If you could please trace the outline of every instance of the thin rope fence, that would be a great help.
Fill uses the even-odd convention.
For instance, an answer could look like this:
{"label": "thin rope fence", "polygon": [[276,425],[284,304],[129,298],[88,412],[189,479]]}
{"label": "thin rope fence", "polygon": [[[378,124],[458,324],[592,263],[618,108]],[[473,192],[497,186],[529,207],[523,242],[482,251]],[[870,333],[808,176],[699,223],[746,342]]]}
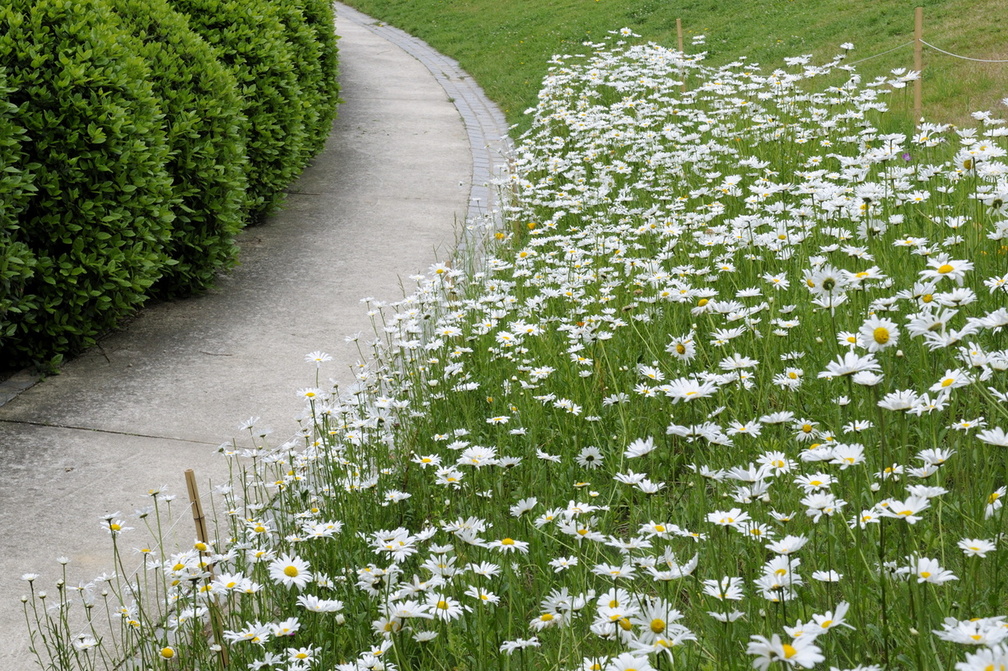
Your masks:
{"label": "thin rope fence", "polygon": [[934,50],[946,55],[956,58],[973,62],[988,63],[1008,63],[1008,59],[984,59],[974,58],[953,53],[940,48],[922,39],[920,40],[922,44]]}
{"label": "thin rope fence", "polygon": [[888,54],[913,45],[915,41],[911,40],[907,42],[882,52],[853,61],[844,63],[844,66],[851,66]]}

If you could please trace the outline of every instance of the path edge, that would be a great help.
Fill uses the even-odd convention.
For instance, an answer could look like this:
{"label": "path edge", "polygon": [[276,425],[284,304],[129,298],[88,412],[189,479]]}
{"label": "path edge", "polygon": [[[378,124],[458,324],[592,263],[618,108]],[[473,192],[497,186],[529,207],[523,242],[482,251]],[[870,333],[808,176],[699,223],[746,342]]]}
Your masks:
{"label": "path edge", "polygon": [[488,98],[482,89],[457,61],[439,52],[422,40],[342,3],[335,2],[336,15],[364,28],[401,49],[424,65],[442,88],[460,115],[469,141],[472,157],[471,187],[466,218],[453,255],[459,260],[470,259],[479,253],[482,240],[473,239],[475,223],[489,219],[490,228],[497,228],[502,224],[501,204],[497,188],[508,172],[508,157],[513,156],[513,146],[509,134],[510,129],[500,108]]}

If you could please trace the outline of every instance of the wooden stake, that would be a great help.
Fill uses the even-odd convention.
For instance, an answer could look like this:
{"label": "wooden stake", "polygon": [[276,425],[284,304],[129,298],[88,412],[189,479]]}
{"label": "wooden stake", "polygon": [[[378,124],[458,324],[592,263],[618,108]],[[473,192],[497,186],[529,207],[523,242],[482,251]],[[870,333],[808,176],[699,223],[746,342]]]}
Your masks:
{"label": "wooden stake", "polygon": [[[198,488],[193,469],[186,469],[185,474],[185,479],[190,500],[192,513],[195,525],[197,540],[209,548],[209,538],[207,530],[206,521],[199,495]],[[222,640],[223,636],[223,624],[221,620],[219,601],[210,609],[211,615],[211,625],[215,642],[220,649],[219,653],[222,664],[225,668],[229,666],[229,656],[228,649]],[[213,574],[213,567],[208,568],[212,580]],[[200,550],[200,559],[204,557],[206,553]]]}
{"label": "wooden stake", "polygon": [[914,51],[914,70],[919,73],[917,78],[914,82],[914,121],[915,127],[919,127],[921,122],[922,110],[922,92],[923,62],[922,58],[923,48],[923,8],[918,6],[915,10]]}

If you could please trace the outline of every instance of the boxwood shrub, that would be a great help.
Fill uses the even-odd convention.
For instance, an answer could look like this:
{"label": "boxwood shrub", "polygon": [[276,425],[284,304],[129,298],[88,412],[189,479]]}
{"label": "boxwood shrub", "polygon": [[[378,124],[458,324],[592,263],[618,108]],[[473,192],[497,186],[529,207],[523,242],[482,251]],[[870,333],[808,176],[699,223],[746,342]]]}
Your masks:
{"label": "boxwood shrub", "polygon": [[312,30],[319,48],[319,78],[316,85],[314,106],[317,114],[314,126],[308,133],[308,154],[313,157],[322,149],[331,131],[333,121],[336,116],[340,90],[338,76],[338,48],[334,22],[335,17],[331,0],[302,0],[301,5],[306,22]]}
{"label": "boxwood shrub", "polygon": [[175,9],[189,16],[191,27],[217,50],[217,55],[236,79],[243,98],[243,111],[249,122],[246,149],[249,160],[248,187],[250,217],[255,220],[268,213],[282,200],[284,190],[300,173],[303,163],[305,140],[304,110],[301,101],[302,93],[294,63],[302,55],[294,53],[277,8],[271,2],[240,0],[170,0]]}
{"label": "boxwood shrub", "polygon": [[319,106],[322,83],[321,50],[314,31],[307,21],[302,9],[303,0],[266,0],[273,6],[284,29],[285,37],[296,57],[291,60],[300,91],[298,104],[303,116],[304,134],[301,155],[297,158],[302,168],[315,153],[313,150],[319,125]]}
{"label": "boxwood shrub", "polygon": [[129,35],[103,0],[7,0],[0,8],[0,60],[7,68],[10,101],[17,107],[16,120],[28,132],[21,144],[25,162],[36,165],[33,191],[19,217],[11,242],[25,244],[35,255],[34,271],[24,282],[16,311],[9,309],[4,317],[10,322],[0,336],[0,357],[10,363],[47,361],[57,363],[61,354],[85,347],[142,304],[167,261],[164,249],[171,233],[173,188],[167,169],[168,151],[161,111],[150,84],[151,73],[141,58],[129,50]]}
{"label": "boxwood shrub", "polygon": [[166,248],[171,263],[153,289],[155,295],[166,297],[185,296],[212,285],[219,272],[235,264],[237,248],[233,240],[245,221],[246,168],[245,139],[247,122],[242,112],[242,99],[233,76],[218,59],[212,47],[190,28],[187,16],[175,11],[166,0],[109,0],[112,6],[130,32],[138,38],[138,49],[152,70],[151,82],[166,117],[167,139],[170,151],[167,168],[173,179],[175,220],[171,239]]}
{"label": "boxwood shrub", "polygon": [[[23,309],[21,297],[27,282],[34,272],[35,260],[31,249],[23,242],[17,240],[19,217],[27,205],[33,187],[31,169],[22,145],[25,139],[25,132],[17,117],[18,108],[10,101],[10,94],[14,92],[7,84],[6,69],[0,66],[0,339],[13,334],[15,327],[11,319]],[[10,364],[4,357],[0,357],[0,370],[8,369]]]}
{"label": "boxwood shrub", "polygon": [[338,101],[338,56],[332,7],[326,0],[269,0],[277,9],[290,41],[299,57],[295,61],[296,72],[302,92],[302,104],[305,114],[305,143],[303,160],[305,164],[322,149],[330,132]]}

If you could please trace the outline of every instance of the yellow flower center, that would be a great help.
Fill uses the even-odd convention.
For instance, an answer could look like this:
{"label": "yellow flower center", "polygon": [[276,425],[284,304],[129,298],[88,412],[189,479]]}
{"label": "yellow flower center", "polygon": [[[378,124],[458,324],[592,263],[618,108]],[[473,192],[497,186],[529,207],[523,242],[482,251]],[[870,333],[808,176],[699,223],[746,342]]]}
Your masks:
{"label": "yellow flower center", "polygon": [[685,354],[686,350],[686,347],[681,343],[677,343],[675,348],[677,353],[681,355]]}
{"label": "yellow flower center", "polygon": [[666,624],[664,620],[658,618],[654,618],[650,623],[650,628],[653,633],[658,634],[662,633],[666,629]]}
{"label": "yellow flower center", "polygon": [[540,620],[544,622],[549,622],[553,620],[555,616],[551,613],[544,613],[540,615]]}
{"label": "yellow flower center", "polygon": [[943,388],[951,385],[955,382],[953,378],[947,378],[943,380],[942,379],[941,385]]}
{"label": "yellow flower center", "polygon": [[706,298],[702,298],[697,302],[698,307],[702,307],[706,306],[709,302],[710,301]]}
{"label": "yellow flower center", "polygon": [[655,525],[654,530],[660,533],[662,533],[666,531],[666,530],[665,526],[658,524],[660,525]]}
{"label": "yellow flower center", "polygon": [[161,657],[165,659],[172,659],[175,655],[175,651],[171,647],[167,647],[162,648],[160,652]]}
{"label": "yellow flower center", "polygon": [[110,529],[113,531],[120,531],[122,527],[121,526],[120,524],[116,523],[110,523]]}
{"label": "yellow flower center", "polygon": [[632,628],[632,624],[627,617],[623,617],[618,621],[619,627],[625,631],[630,631]]}
{"label": "yellow flower center", "polygon": [[510,538],[505,538],[501,540],[501,544],[504,545],[510,546],[515,544],[514,540]]}
{"label": "yellow flower center", "polygon": [[929,303],[933,301],[933,295],[931,294],[924,294],[921,298],[922,302],[927,303]]}
{"label": "yellow flower center", "polygon": [[447,610],[449,607],[448,603],[444,600],[439,600],[436,605],[438,609],[445,610]]}
{"label": "yellow flower center", "polygon": [[293,578],[298,576],[299,572],[296,566],[290,565],[284,568],[283,573],[287,576]]}
{"label": "yellow flower center", "polygon": [[928,578],[932,575],[931,572],[926,571],[922,571],[919,575],[923,578],[926,579]]}
{"label": "yellow flower center", "polygon": [[784,652],[785,659],[790,659],[796,655],[798,651],[794,647],[789,644],[782,644],[782,648]]}
{"label": "yellow flower center", "polygon": [[954,267],[950,264],[944,264],[937,268],[937,272],[941,274],[946,274],[953,271]]}
{"label": "yellow flower center", "polygon": [[890,334],[888,330],[884,327],[877,327],[873,332],[873,338],[877,344],[883,345],[887,343],[890,339]]}
{"label": "yellow flower center", "polygon": [[832,625],[833,621],[831,620],[825,620],[821,625],[822,628],[825,629],[829,628]]}

